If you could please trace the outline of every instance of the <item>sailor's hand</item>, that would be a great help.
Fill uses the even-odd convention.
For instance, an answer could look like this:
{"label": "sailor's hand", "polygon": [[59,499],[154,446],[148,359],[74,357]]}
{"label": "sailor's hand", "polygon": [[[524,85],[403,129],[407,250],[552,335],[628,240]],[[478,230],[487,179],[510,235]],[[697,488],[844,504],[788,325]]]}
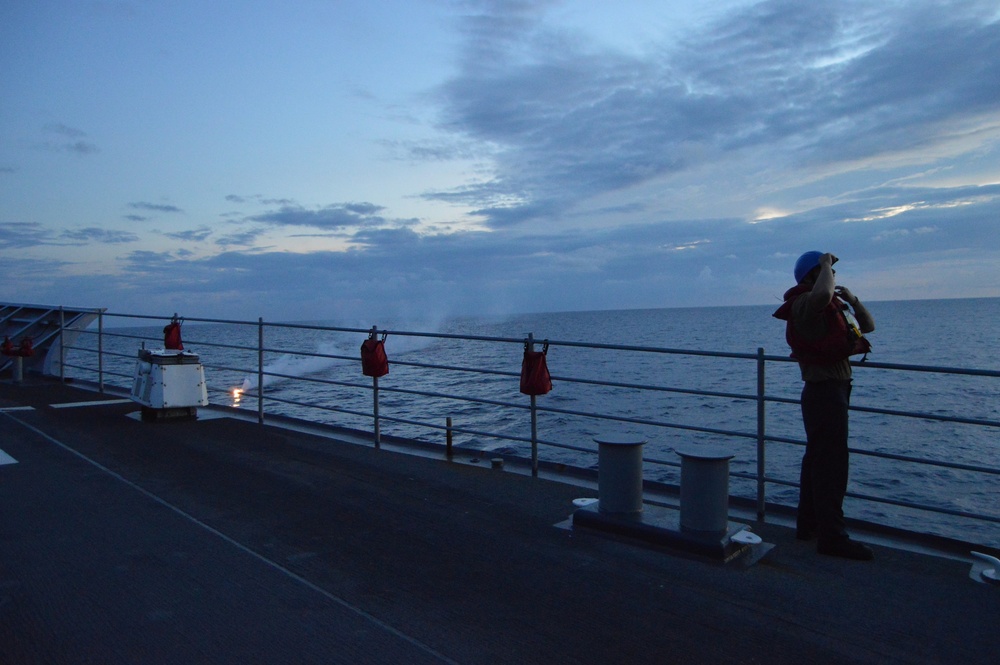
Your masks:
{"label": "sailor's hand", "polygon": [[835,292],[841,300],[845,301],[853,307],[858,301],[857,297],[845,286],[835,286]]}
{"label": "sailor's hand", "polygon": [[840,259],[831,253],[825,253],[819,258],[818,263],[821,266],[832,266]]}

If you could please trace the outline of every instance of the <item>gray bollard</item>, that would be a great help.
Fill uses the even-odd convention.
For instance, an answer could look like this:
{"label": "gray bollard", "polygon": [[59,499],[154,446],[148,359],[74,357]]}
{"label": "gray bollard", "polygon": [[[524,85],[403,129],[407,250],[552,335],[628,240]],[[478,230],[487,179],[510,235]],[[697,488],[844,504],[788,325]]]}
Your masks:
{"label": "gray bollard", "polygon": [[14,383],[23,383],[23,356],[14,356],[13,375],[13,379]]}
{"label": "gray bollard", "polygon": [[598,491],[599,498],[598,507],[600,513],[624,515],[636,515],[643,511],[642,470],[642,452],[645,441],[633,436],[621,436],[607,435],[593,438],[599,445]]}
{"label": "gray bollard", "polygon": [[675,451],[681,456],[681,491],[680,524],[682,531],[706,533],[724,533],[728,526],[728,499],[729,461],[734,455],[722,449],[705,446],[689,446]]}

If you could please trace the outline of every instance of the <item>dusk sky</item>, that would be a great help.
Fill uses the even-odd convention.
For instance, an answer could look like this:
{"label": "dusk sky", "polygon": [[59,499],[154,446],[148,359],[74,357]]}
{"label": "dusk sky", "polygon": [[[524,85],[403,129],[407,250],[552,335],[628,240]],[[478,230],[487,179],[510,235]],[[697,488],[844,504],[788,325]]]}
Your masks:
{"label": "dusk sky", "polygon": [[1,0],[0,25],[0,300],[139,313],[268,320],[329,320],[351,326],[448,315],[779,303],[800,252],[816,249],[839,255],[838,279],[866,300],[1000,296],[1000,5],[996,1],[618,0],[316,0],[152,2]]}

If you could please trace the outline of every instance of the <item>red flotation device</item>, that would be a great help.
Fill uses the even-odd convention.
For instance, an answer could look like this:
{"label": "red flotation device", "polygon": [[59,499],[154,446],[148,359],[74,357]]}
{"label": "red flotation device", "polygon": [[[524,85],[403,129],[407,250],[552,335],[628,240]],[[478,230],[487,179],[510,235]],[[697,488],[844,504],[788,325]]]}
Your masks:
{"label": "red flotation device", "polygon": [[369,338],[365,340],[361,346],[361,350],[362,370],[364,375],[374,377],[380,377],[389,374],[389,365],[384,346],[385,334],[381,339],[377,339],[374,331]]}
{"label": "red flotation device", "polygon": [[5,356],[14,357],[29,357],[33,355],[33,344],[31,338],[28,337],[22,338],[19,346],[15,347],[14,343],[10,340],[9,336],[5,336],[4,342],[0,345],[0,353]]}
{"label": "red flotation device", "polygon": [[549,343],[545,342],[542,351],[530,351],[530,345],[526,343],[523,357],[520,384],[520,392],[529,395],[543,395],[552,390],[552,381],[547,367],[546,358]]}
{"label": "red flotation device", "polygon": [[181,338],[181,323],[175,315],[169,324],[163,329],[164,339],[164,348],[170,350],[183,350],[183,346]]}

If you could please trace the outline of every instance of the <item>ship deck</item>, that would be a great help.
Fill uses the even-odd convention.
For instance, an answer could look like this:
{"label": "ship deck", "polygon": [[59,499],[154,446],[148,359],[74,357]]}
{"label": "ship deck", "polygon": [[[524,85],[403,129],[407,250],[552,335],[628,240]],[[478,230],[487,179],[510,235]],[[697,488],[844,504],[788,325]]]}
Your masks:
{"label": "ship deck", "polygon": [[993,663],[1000,652],[1000,588],[973,581],[968,559],[879,537],[874,562],[855,562],[819,556],[786,525],[750,522],[771,549],[759,561],[722,563],[567,527],[574,498],[594,495],[575,484],[491,469],[487,459],[477,464],[345,443],[307,432],[249,422],[204,408],[198,421],[147,424],[134,417],[138,405],[45,379],[30,378],[20,385],[0,381],[0,458],[0,489],[0,663],[489,663]]}

